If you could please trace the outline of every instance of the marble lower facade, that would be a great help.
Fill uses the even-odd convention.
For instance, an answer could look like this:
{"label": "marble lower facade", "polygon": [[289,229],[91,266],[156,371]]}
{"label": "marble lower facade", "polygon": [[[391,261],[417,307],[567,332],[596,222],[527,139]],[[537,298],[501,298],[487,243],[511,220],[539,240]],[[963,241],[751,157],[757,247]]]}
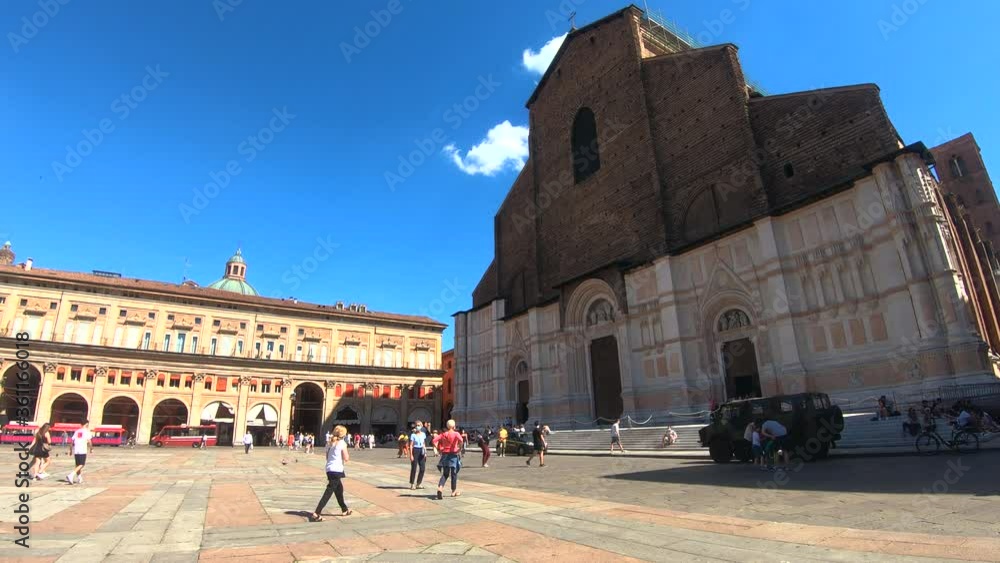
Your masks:
{"label": "marble lower facade", "polygon": [[784,215],[766,217],[714,241],[624,272],[611,267],[562,287],[560,300],[511,314],[502,298],[456,316],[456,405],[452,416],[466,424],[495,423],[508,417],[546,421],[557,428],[628,415],[638,420],[696,413],[733,398],[815,391],[827,393],[845,409],[871,407],[880,395],[891,395],[901,402],[948,386],[998,382],[997,285],[995,255],[961,219],[960,211],[947,202],[918,155],[904,153],[894,160],[876,165],[871,176],[857,180],[851,188]]}

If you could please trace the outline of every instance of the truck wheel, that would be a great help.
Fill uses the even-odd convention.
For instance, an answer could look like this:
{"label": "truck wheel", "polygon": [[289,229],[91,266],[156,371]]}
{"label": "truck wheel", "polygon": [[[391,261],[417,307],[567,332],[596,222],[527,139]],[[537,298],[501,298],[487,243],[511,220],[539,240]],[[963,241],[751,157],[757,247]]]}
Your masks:
{"label": "truck wheel", "polygon": [[192,447],[196,449],[198,449],[200,446],[200,442],[195,442],[197,443],[192,443]]}
{"label": "truck wheel", "polygon": [[820,449],[815,456],[816,459],[825,459],[829,456],[830,442],[823,442]]}
{"label": "truck wheel", "polygon": [[154,441],[154,446],[159,448],[164,446],[162,445],[164,445],[162,441],[156,441],[155,443]]}
{"label": "truck wheel", "polygon": [[753,461],[752,446],[749,442],[739,442],[734,448],[734,454],[737,460],[744,462],[749,462]]}
{"label": "truck wheel", "polygon": [[523,446],[519,446],[517,452],[518,456],[522,456],[526,455],[526,450],[525,446],[521,445]]}
{"label": "truck wheel", "polygon": [[717,463],[728,463],[732,457],[732,449],[729,442],[720,440],[716,440],[711,443],[709,447],[709,452],[712,459]]}

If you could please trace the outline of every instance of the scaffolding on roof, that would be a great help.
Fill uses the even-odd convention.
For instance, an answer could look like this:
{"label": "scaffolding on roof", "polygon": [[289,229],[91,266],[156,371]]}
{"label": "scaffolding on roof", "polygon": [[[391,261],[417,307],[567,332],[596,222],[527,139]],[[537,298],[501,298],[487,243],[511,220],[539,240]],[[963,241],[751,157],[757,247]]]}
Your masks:
{"label": "scaffolding on roof", "polygon": [[[644,6],[644,25],[643,29],[647,32],[648,36],[669,52],[677,52],[705,47],[686,30],[675,22],[667,18],[659,11],[650,10],[648,6]],[[755,81],[745,76],[746,83],[751,90],[762,95],[768,95],[767,91]]]}

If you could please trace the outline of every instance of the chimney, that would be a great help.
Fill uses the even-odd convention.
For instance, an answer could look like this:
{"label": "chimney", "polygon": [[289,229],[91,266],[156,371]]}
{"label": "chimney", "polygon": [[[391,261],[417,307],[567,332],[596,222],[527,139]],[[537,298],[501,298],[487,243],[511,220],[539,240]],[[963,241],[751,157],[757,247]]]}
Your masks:
{"label": "chimney", "polygon": [[29,257],[30,258],[27,258],[24,264],[24,270],[29,272],[32,268],[33,263],[33,259]]}

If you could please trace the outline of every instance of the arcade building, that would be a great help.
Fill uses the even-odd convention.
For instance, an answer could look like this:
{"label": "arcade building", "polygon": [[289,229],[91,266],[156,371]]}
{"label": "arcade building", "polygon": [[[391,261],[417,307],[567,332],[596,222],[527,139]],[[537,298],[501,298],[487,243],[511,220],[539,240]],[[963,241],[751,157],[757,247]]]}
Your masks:
{"label": "arcade building", "polygon": [[[30,422],[120,424],[143,445],[165,425],[218,425],[219,445],[233,445],[249,430],[261,446],[297,430],[314,433],[321,443],[327,430],[341,423],[353,432],[389,434],[415,420],[441,421],[441,335],[446,326],[430,318],[370,311],[365,305],[321,305],[260,296],[246,280],[247,263],[239,250],[227,261],[222,278],[203,288],[191,280],[179,284],[127,278],[108,272],[79,273],[34,267],[32,258],[17,265],[9,242],[0,249],[0,372],[3,378],[2,423],[12,422],[16,400],[27,398]],[[29,386],[17,389],[15,333],[29,333]]]}
{"label": "arcade building", "polygon": [[472,308],[455,314],[455,418],[470,426],[508,418],[545,421],[555,428],[593,424],[628,415],[639,421],[696,413],[729,399],[813,391],[827,393],[844,408],[869,406],[883,393],[902,401],[954,385],[997,385],[1000,344],[1000,265],[993,245],[957,199],[940,189],[933,156],[922,143],[906,143],[895,130],[874,83],[781,94],[766,94],[744,75],[736,45],[693,46],[667,22],[631,6],[570,32],[528,100],[530,156],[493,219],[496,252],[472,295]]}

